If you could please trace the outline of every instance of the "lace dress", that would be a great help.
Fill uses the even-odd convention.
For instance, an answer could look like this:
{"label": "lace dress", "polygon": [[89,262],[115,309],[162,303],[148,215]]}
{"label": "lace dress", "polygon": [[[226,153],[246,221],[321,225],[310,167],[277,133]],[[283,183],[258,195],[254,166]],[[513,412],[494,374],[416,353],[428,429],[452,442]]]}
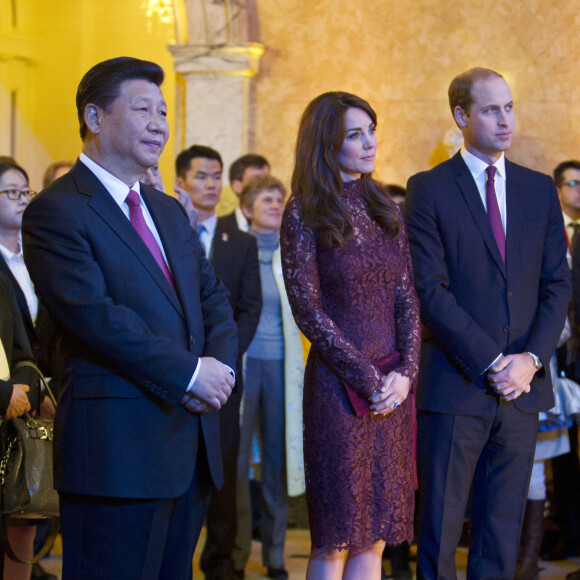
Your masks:
{"label": "lace dress", "polygon": [[367,212],[360,181],[344,183],[343,199],[351,214],[355,230],[354,236],[340,249],[320,249],[316,234],[302,225],[299,213],[300,202],[292,198],[285,209],[281,234],[283,272],[289,300],[298,326],[312,344],[305,372],[303,408],[306,490],[313,547],[347,549],[352,546],[365,547],[381,540],[392,546],[411,539],[414,504],[414,460],[410,395],[398,409],[386,416],[355,416],[340,385],[341,378],[367,397],[381,386],[381,373],[371,362],[396,350],[401,353],[400,373],[410,377],[413,385],[417,375],[420,345],[419,305],[414,289],[406,229],[395,239],[389,239]]}

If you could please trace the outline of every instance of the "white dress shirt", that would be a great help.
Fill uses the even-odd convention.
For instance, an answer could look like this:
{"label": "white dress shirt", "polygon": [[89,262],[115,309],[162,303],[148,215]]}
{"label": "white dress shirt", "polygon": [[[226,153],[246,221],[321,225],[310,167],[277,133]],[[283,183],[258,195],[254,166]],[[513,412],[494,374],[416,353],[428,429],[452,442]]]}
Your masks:
{"label": "white dress shirt", "polygon": [[242,210],[238,205],[234,210],[236,220],[238,227],[238,229],[244,232],[249,232],[250,228],[249,223]]}
{"label": "white dress shirt", "polygon": [[210,258],[213,240],[215,233],[217,225],[217,214],[215,213],[205,220],[198,223],[198,235],[206,254],[206,258]]}
{"label": "white dress shirt", "polygon": [[[486,184],[487,176],[486,171],[489,165],[469,152],[463,147],[461,150],[461,155],[474,179],[483,204],[487,213],[486,192]],[[505,155],[502,153],[499,159],[493,164],[497,169],[494,180],[494,185],[503,227],[505,235],[507,231],[506,187]]]}
{"label": "white dress shirt", "polygon": [[35,324],[38,311],[38,299],[35,292],[34,287],[25,264],[23,257],[22,248],[19,241],[17,253],[13,253],[4,246],[0,244],[0,252],[12,274],[16,279],[26,299],[31,319]]}

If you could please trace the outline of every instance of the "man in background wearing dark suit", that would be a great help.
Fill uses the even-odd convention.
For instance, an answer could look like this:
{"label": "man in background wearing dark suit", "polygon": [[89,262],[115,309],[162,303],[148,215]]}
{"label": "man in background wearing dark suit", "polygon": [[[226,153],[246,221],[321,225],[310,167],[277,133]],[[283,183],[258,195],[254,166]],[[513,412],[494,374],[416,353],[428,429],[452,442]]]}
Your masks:
{"label": "man in background wearing dark suit", "polygon": [[57,326],[60,335],[64,385],[55,420],[55,486],[60,493],[63,537],[63,580],[90,580],[103,578],[183,580],[190,578],[191,561],[212,489],[223,484],[217,410],[227,401],[233,387],[237,350],[237,332],[226,290],[217,279],[181,206],[171,197],[138,182],[147,168],[155,166],[168,138],[167,108],[160,89],[165,74],[157,64],[132,58],[122,57],[98,63],[82,78],[77,93],[77,107],[84,152],[69,173],[54,182],[28,205],[23,218],[24,257],[36,290]]}
{"label": "man in background wearing dark suit", "polygon": [[224,485],[220,491],[213,491],[207,517],[207,537],[200,561],[200,566],[207,580],[232,580],[235,576],[232,554],[236,532],[236,502],[237,460],[240,433],[239,414],[242,389],[242,356],[251,342],[259,321],[262,302],[257,245],[254,237],[239,230],[236,226],[230,227],[224,226],[224,218],[218,219],[215,210],[221,196],[223,164],[220,154],[213,149],[199,145],[194,145],[178,155],[176,161],[177,185],[189,194],[194,208],[198,213],[198,234],[216,274],[230,292],[229,297],[238,329],[237,387],[220,411],[220,430],[224,477]]}
{"label": "man in background wearing dark suit", "polygon": [[473,579],[511,580],[514,576],[521,528],[538,427],[538,412],[553,407],[552,383],[548,365],[564,324],[570,292],[569,270],[566,261],[566,238],[556,190],[552,178],[507,161],[504,155],[512,140],[514,125],[513,100],[505,80],[493,70],[477,68],[457,76],[448,88],[452,114],[464,137],[464,147],[456,156],[431,170],[412,176],[408,183],[406,203],[410,243],[424,331],[417,394],[418,424],[417,460],[419,473],[421,523],[418,556],[418,578],[456,578],[455,556],[470,490],[473,484],[472,544],[469,551],[467,577]]}

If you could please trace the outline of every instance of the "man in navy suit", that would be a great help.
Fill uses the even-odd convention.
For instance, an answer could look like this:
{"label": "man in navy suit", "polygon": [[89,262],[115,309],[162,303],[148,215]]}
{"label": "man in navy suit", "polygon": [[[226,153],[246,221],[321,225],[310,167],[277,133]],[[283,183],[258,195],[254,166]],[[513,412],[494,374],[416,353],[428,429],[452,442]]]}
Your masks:
{"label": "man in navy suit", "polygon": [[467,573],[468,579],[513,579],[538,425],[537,413],[553,406],[552,385],[548,364],[564,324],[570,292],[569,270],[566,261],[566,239],[556,190],[552,178],[509,162],[503,154],[511,144],[514,127],[513,101],[506,81],[493,70],[476,68],[457,76],[448,88],[452,114],[464,137],[464,147],[456,156],[431,170],[412,176],[408,183],[407,210],[409,236],[424,329],[417,393],[418,425],[417,460],[419,470],[421,523],[418,558],[418,578],[456,578],[455,552],[461,533],[466,506],[473,483],[472,534]]}
{"label": "man in navy suit", "polygon": [[197,213],[198,233],[206,254],[216,273],[229,291],[229,297],[238,329],[238,352],[236,388],[220,412],[220,429],[222,456],[224,472],[224,486],[212,494],[206,522],[207,537],[200,560],[200,566],[207,580],[232,580],[236,578],[232,556],[237,526],[236,498],[237,464],[240,434],[240,404],[242,392],[242,357],[252,340],[259,322],[262,303],[258,251],[255,237],[238,229],[224,225],[224,218],[217,218],[216,206],[219,202],[222,188],[223,161],[218,151],[206,146],[194,145],[179,154],[176,159],[176,185],[188,194]]}
{"label": "man in navy suit", "polygon": [[156,64],[124,56],[99,63],[85,74],[76,93],[83,152],[72,170],[45,190],[28,206],[22,223],[25,260],[36,289],[60,332],[64,388],[57,411],[55,427],[55,486],[60,493],[63,534],[63,580],[88,580],[102,578],[186,580],[190,575],[191,560],[212,489],[223,484],[217,410],[226,403],[233,387],[237,350],[237,332],[225,288],[217,279],[182,208],[176,200],[138,182],[147,168],[155,166],[168,138],[167,109],[160,88],[164,71]]}

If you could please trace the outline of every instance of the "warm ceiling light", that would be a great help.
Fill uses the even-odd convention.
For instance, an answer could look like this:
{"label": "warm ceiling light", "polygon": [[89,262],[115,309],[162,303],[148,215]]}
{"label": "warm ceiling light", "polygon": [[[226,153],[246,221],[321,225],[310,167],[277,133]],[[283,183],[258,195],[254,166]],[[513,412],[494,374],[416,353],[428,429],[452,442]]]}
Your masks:
{"label": "warm ceiling light", "polygon": [[145,0],[141,6],[141,8],[145,10],[147,18],[151,21],[155,18],[164,23],[171,23],[173,20],[173,7],[172,0]]}

